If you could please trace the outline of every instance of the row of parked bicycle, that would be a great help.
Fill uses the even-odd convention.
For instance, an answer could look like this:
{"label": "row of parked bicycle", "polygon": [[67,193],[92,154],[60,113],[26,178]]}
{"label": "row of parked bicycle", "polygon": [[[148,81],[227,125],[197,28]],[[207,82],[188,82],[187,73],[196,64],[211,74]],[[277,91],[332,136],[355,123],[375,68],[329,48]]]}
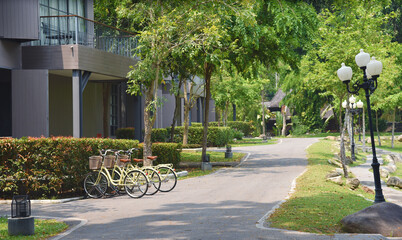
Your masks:
{"label": "row of parked bicycle", "polygon": [[[114,149],[100,150],[100,156],[91,156],[89,159],[89,167],[92,171],[86,175],[84,182],[84,190],[89,197],[98,198],[105,196],[110,196],[127,193],[131,197],[136,198],[140,198],[145,195],[153,195],[159,191],[164,192],[169,192],[176,186],[177,180],[177,174],[173,168],[173,164],[161,164],[154,166],[138,166],[144,160],[131,157],[139,149],[133,148],[128,150],[112,150]],[[148,159],[152,161],[156,160],[158,156],[149,156]]]}

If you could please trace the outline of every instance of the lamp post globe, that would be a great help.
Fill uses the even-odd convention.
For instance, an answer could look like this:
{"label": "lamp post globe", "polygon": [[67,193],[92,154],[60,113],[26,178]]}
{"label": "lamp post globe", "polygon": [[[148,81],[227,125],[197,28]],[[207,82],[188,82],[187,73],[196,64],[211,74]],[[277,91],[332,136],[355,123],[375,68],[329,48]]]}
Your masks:
{"label": "lamp post globe", "polygon": [[375,190],[375,199],[374,203],[380,203],[385,201],[382,191],[379,170],[380,165],[376,156],[376,152],[371,112],[370,95],[373,94],[377,87],[377,79],[382,71],[382,63],[373,57],[370,61],[370,55],[364,52],[362,48],[359,53],[355,56],[356,65],[357,64],[363,72],[363,81],[358,80],[351,86],[349,86],[350,81],[352,76],[352,71],[350,67],[346,67],[344,63],[342,63],[342,67],[338,69],[337,74],[339,78],[346,86],[348,92],[352,94],[358,94],[360,89],[364,89],[366,98],[367,110],[369,123],[371,142],[372,148],[373,160],[371,165],[373,169],[374,180]]}

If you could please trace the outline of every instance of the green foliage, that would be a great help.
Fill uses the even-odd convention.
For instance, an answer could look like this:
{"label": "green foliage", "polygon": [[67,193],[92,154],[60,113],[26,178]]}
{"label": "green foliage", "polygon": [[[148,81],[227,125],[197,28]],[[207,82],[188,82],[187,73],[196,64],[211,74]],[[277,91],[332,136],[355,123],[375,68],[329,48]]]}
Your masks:
{"label": "green foliage", "polygon": [[[231,129],[227,127],[209,127],[208,129],[207,142],[208,146],[224,146],[228,143],[233,140],[233,133]],[[201,145],[202,141],[203,127],[191,127],[193,126],[189,127],[189,133],[188,144],[197,144]],[[175,127],[174,140],[174,142],[182,142],[183,136],[183,127],[179,126],[180,127]],[[170,133],[170,128],[169,126],[168,130]]]}
{"label": "green foliage", "polygon": [[[255,128],[252,122],[234,121],[228,121],[227,126],[234,130],[238,130],[242,132],[244,135],[245,136],[251,136]],[[219,122],[211,122],[210,121],[209,126],[214,127],[218,127]]]}
{"label": "green foliage", "polygon": [[299,116],[293,116],[292,119],[292,127],[291,134],[296,136],[301,135],[302,135],[308,132],[309,128],[306,125],[302,124],[298,117]]}
{"label": "green foliage", "polygon": [[244,133],[238,130],[233,130],[232,128],[233,136],[233,137],[237,139],[238,140],[242,140],[244,136]]}
{"label": "green foliage", "polygon": [[191,126],[194,127],[202,127],[202,123],[198,122],[191,122]]}
{"label": "green foliage", "polygon": [[129,128],[118,128],[116,131],[116,138],[119,139],[134,139],[135,135],[135,129],[131,127],[127,127]]}
{"label": "green foliage", "polygon": [[5,179],[0,182],[1,195],[5,197],[10,197],[14,194],[28,194],[33,198],[47,197],[47,198],[71,195],[82,195],[83,191],[82,186],[83,177],[89,172],[88,158],[93,155],[99,155],[98,149],[129,149],[137,146],[138,140],[123,140],[92,138],[75,138],[55,137],[53,138],[25,138],[17,139],[9,138],[0,140],[0,179]]}
{"label": "green foliage", "polygon": [[199,148],[203,147],[199,144],[187,144],[182,146],[183,150],[185,148]]}
{"label": "green foliage", "polygon": [[166,142],[169,137],[169,133],[166,128],[158,128],[156,129],[152,129],[151,141],[154,143],[157,142]]}
{"label": "green foliage", "polygon": [[[154,156],[158,156],[157,160],[153,161],[153,165],[168,163],[172,163],[175,167],[178,167],[181,160],[181,155],[180,155],[182,147],[182,143],[153,143],[152,146],[152,152]],[[139,149],[137,157],[139,158],[143,158],[143,143],[142,143],[138,145]]]}

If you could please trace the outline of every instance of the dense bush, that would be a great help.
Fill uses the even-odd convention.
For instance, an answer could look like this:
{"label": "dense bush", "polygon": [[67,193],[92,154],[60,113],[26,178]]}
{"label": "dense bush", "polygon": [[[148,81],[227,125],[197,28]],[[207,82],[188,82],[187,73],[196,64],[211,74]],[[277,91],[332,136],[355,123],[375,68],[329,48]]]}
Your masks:
{"label": "dense bush", "polygon": [[202,123],[198,122],[191,122],[191,126],[194,127],[202,127]]}
{"label": "dense bush", "polygon": [[[226,127],[209,127],[208,129],[207,142],[208,146],[224,146],[233,139],[233,133],[230,128]],[[203,137],[203,127],[189,127],[188,144],[197,144],[201,145]],[[174,142],[179,143],[183,141],[183,127],[175,127]],[[169,133],[171,128],[168,128]]]}
{"label": "dense bush", "polygon": [[93,138],[69,138],[59,137],[57,138],[30,138],[14,139],[12,138],[0,140],[0,183],[1,195],[9,199],[14,194],[29,194],[31,198],[62,196],[75,196],[83,194],[82,182],[85,174],[89,172],[89,167],[88,158],[92,155],[98,155],[98,149],[127,149],[138,146],[138,141],[134,140],[124,140]]}
{"label": "dense bush", "polygon": [[135,129],[131,127],[127,128],[118,128],[116,131],[116,138],[119,139],[134,139],[135,135]]}
{"label": "dense bush", "polygon": [[[182,146],[180,143],[153,143],[151,149],[152,147],[152,155],[157,156],[158,156],[157,160],[154,161],[153,164],[154,165],[166,163],[173,163],[174,167],[178,167],[181,160],[181,156],[180,154]],[[142,143],[138,145],[139,149],[140,149],[137,156],[135,157],[142,158],[143,158],[143,145]]]}
{"label": "dense bush", "polygon": [[[251,136],[255,129],[252,122],[234,121],[228,121],[227,126],[228,127],[229,127],[232,129],[241,131],[244,135],[245,136]],[[211,127],[218,127],[218,122],[210,122],[209,125]]]}
{"label": "dense bush", "polygon": [[233,132],[233,138],[236,138],[238,140],[242,140],[244,136],[244,133],[238,130],[232,130]]}
{"label": "dense bush", "polygon": [[164,128],[154,128],[152,129],[151,140],[153,143],[158,142],[166,142],[169,137],[170,130],[168,133],[168,130]]}

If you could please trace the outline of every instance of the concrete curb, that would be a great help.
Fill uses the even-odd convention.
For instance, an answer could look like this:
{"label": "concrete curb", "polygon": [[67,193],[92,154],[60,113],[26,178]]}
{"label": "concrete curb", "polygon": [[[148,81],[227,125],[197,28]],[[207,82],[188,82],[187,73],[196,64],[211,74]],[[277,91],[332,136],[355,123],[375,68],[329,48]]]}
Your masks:
{"label": "concrete curb", "polygon": [[[31,204],[53,204],[64,203],[72,201],[80,200],[84,198],[85,197],[73,197],[75,198],[57,199],[53,200],[49,199],[39,200],[30,200],[31,202]],[[12,200],[0,200],[0,204],[11,204],[12,202]]]}

